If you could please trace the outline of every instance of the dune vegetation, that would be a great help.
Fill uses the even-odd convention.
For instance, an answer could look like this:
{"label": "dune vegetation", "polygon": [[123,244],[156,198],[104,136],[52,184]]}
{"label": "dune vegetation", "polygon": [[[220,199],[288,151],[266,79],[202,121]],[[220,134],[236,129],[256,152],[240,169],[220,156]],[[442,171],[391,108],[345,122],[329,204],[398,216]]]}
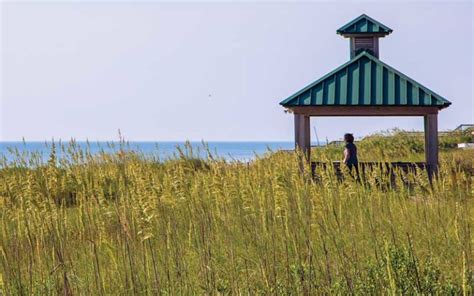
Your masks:
{"label": "dune vegetation", "polygon": [[[473,295],[473,175],[474,151],[451,150],[450,140],[441,139],[440,169],[437,177],[430,182],[424,171],[396,172],[395,181],[390,181],[382,169],[374,168],[361,183],[346,175],[343,179],[337,178],[331,167],[319,172],[318,180],[311,179],[308,166],[301,175],[298,153],[274,152],[250,162],[229,161],[211,156],[197,159],[191,149],[178,150],[175,158],[160,162],[137,151],[124,151],[121,144],[116,153],[92,154],[74,144],[56,146],[46,162],[36,155],[19,155],[11,162],[3,161],[0,167],[0,289],[2,295],[115,295],[262,294],[310,295],[321,294],[393,294],[442,294]],[[422,141],[417,137],[397,132],[389,135],[377,135],[358,143],[361,160],[386,160],[423,161]],[[324,161],[340,160],[342,148],[335,145],[313,150],[312,156]],[[68,157],[58,158],[55,150],[64,150]]]}

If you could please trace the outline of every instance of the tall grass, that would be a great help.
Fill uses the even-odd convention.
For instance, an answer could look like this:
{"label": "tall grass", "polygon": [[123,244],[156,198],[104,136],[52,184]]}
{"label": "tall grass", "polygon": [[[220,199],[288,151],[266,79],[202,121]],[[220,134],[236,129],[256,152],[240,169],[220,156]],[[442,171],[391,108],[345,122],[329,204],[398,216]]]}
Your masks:
{"label": "tall grass", "polygon": [[[4,163],[0,171],[0,289],[4,295],[82,294],[86,295],[135,294],[307,294],[454,294],[469,295],[473,293],[472,220],[474,216],[472,178],[462,167],[472,165],[474,153],[444,153],[438,178],[431,185],[424,172],[409,173],[403,179],[413,181],[406,187],[399,177],[395,184],[379,185],[385,173],[374,169],[365,185],[348,178],[339,181],[330,169],[322,172],[320,181],[314,182],[307,173],[301,175],[297,154],[277,153],[246,163],[215,158],[195,159],[191,151],[180,151],[174,159],[158,162],[136,152],[92,155],[73,144],[59,147],[69,156],[57,160],[55,150],[45,164],[38,155],[20,156],[12,163]],[[315,152],[328,161],[332,152],[329,148]],[[383,157],[374,147],[372,155]]]}

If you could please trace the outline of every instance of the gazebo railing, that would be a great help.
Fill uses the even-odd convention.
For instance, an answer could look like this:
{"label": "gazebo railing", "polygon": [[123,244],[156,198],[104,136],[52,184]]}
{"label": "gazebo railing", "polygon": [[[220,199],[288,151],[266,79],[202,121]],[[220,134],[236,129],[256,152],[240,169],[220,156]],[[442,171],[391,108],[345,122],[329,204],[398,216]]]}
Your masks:
{"label": "gazebo railing", "polygon": [[[376,169],[380,169],[390,175],[394,177],[396,171],[400,171],[404,173],[414,172],[414,173],[418,170],[424,170],[428,167],[425,162],[405,162],[399,161],[397,162],[359,162],[358,166],[359,170],[360,177],[365,178],[366,171]],[[328,162],[314,161],[311,164],[311,171],[313,176],[316,177],[317,175],[317,171],[319,168],[326,169],[331,165],[333,166],[335,174],[339,177],[343,176],[343,171],[344,164],[339,161]]]}

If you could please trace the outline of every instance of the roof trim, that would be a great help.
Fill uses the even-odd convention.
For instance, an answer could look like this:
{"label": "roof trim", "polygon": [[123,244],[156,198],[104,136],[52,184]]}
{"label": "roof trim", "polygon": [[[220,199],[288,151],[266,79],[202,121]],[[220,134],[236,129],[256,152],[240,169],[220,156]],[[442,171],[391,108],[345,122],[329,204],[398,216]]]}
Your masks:
{"label": "roof trim", "polygon": [[[307,105],[299,104],[291,104],[292,101],[299,98],[299,96],[314,87],[318,84],[333,76],[338,72],[343,69],[349,66],[361,58],[365,57],[378,64],[386,68],[396,74],[400,77],[408,81],[413,85],[419,88],[425,92],[434,96],[434,99],[440,103],[435,105],[436,106],[441,109],[449,106],[452,103],[446,99],[433,91],[417,82],[411,78],[390,66],[386,64],[367,52],[363,51],[352,59],[310,84],[305,87],[292,95],[286,99],[280,102],[280,105],[291,108],[291,107],[298,106],[344,106],[346,105],[322,104],[313,104]],[[371,106],[364,104],[360,104],[356,105],[350,105],[354,107],[361,106]],[[422,105],[410,105],[406,104],[405,106],[424,106]],[[376,106],[384,106],[382,105],[373,105]],[[394,106],[400,106],[399,104]]]}
{"label": "roof trim", "polygon": [[346,105],[344,106],[293,106],[290,111],[295,114],[311,116],[362,116],[366,117],[377,116],[419,116],[431,114],[438,114],[439,110],[437,106],[379,106],[367,105],[355,107]]}
{"label": "roof trim", "polygon": [[[363,14],[358,17],[344,25],[336,31],[338,35],[339,34],[342,35],[365,34],[383,34],[384,36],[389,34],[393,32],[393,30],[365,14]],[[372,32],[354,31],[348,31],[348,27],[349,28],[355,25],[361,20],[364,19],[371,22],[379,27],[377,31]],[[380,28],[382,29],[384,30],[380,30]]]}

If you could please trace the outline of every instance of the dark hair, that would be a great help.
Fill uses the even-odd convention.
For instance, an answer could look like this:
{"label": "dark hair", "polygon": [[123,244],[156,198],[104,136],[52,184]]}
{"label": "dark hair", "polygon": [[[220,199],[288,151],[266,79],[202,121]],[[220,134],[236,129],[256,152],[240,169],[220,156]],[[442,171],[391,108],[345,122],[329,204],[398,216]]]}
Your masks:
{"label": "dark hair", "polygon": [[352,134],[348,133],[347,132],[344,136],[344,141],[351,143],[353,143],[354,139],[354,136]]}

